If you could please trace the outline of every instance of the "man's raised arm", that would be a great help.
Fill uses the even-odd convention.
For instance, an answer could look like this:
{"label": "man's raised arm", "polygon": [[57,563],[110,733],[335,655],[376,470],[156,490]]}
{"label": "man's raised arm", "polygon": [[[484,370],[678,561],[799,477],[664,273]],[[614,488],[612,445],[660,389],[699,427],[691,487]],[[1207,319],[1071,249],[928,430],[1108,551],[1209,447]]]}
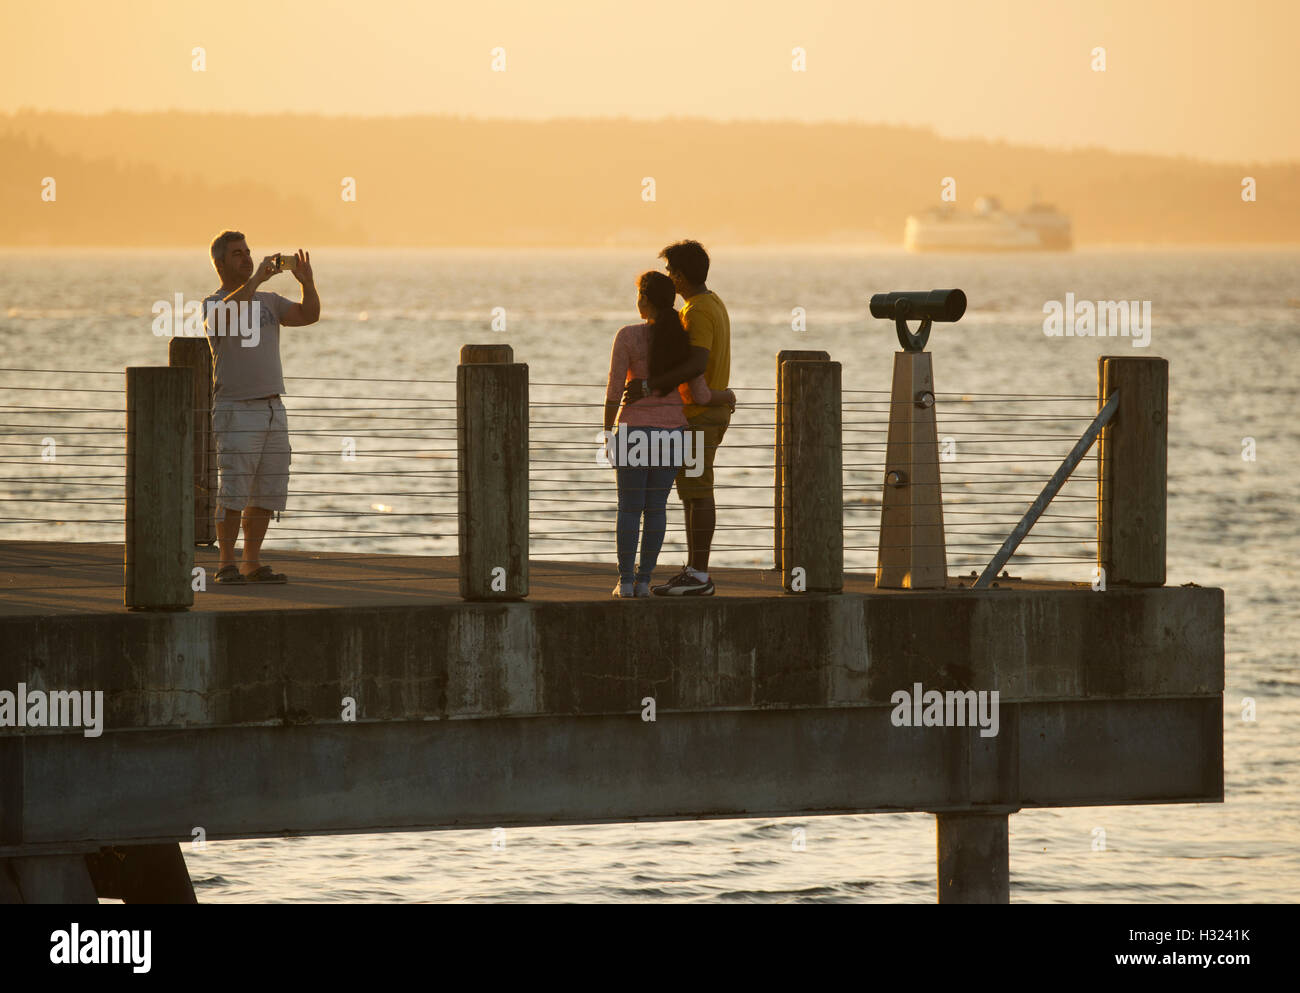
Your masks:
{"label": "man's raised arm", "polygon": [[296,254],[296,264],[291,271],[302,287],[302,302],[291,305],[281,316],[280,325],[288,327],[294,327],[310,325],[318,321],[320,316],[320,299],[314,283],[314,277],[308,253],[300,249]]}
{"label": "man's raised arm", "polygon": [[275,271],[276,263],[274,256],[266,256],[246,283],[224,298],[223,302],[232,303],[251,302],[254,294],[262,283],[266,282]]}

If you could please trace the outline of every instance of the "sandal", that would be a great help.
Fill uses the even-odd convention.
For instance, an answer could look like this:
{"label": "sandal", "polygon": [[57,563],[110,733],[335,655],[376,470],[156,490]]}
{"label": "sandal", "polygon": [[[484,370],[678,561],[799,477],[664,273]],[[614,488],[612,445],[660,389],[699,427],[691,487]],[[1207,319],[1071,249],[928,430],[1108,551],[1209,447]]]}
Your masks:
{"label": "sandal", "polygon": [[237,565],[232,564],[220,568],[215,577],[214,582],[222,584],[241,584],[246,582],[245,577],[239,573]]}
{"label": "sandal", "polygon": [[287,575],[274,573],[269,566],[262,566],[244,577],[244,580],[249,583],[275,583],[280,584],[287,583]]}

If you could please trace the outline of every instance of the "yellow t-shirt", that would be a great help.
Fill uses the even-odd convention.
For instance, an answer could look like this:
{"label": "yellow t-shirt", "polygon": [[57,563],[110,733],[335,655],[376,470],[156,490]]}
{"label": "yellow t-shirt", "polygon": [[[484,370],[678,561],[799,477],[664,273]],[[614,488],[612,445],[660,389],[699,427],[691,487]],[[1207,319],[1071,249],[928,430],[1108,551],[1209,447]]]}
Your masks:
{"label": "yellow t-shirt", "polygon": [[[706,290],[687,299],[680,313],[691,346],[709,349],[709,355],[704,376],[710,391],[728,389],[730,365],[730,329],[729,318],[725,305],[715,293]],[[691,419],[711,408],[693,403],[688,385],[684,383],[678,387],[685,405],[685,415]],[[726,407],[719,408],[725,413]]]}

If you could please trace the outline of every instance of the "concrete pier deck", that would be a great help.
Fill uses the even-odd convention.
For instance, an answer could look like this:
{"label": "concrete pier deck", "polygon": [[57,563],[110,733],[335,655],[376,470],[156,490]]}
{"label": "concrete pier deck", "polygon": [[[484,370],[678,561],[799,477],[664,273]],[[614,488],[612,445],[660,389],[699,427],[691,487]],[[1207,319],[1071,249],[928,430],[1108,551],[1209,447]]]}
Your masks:
{"label": "concrete pier deck", "polygon": [[[1222,801],[1223,594],[1209,588],[1091,588],[1067,584],[877,593],[861,575],[837,595],[783,595],[773,573],[719,570],[725,596],[625,602],[609,598],[607,566],[535,564],[536,593],[524,602],[472,603],[454,598],[454,559],[279,553],[267,560],[298,579],[292,585],[197,594],[193,611],[133,612],[121,607],[119,547],[7,545],[0,598],[0,689],[104,690],[104,732],[96,738],[68,728],[0,727],[0,860],[92,852],[103,846],[185,842],[199,826],[209,839],[414,829],[914,810],[996,816],[1028,806]],[[919,684],[926,690],[1000,693],[998,734],[985,738],[975,726],[897,726],[891,696]]]}

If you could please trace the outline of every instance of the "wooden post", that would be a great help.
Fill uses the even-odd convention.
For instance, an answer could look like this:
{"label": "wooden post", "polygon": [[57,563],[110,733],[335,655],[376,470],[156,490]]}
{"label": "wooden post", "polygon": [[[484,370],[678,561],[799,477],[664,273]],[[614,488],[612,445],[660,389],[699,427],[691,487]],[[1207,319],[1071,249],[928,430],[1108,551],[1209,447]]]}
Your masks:
{"label": "wooden post", "polygon": [[780,392],[783,399],[783,452],[786,468],[782,477],[783,510],[782,545],[779,563],[786,592],[812,592],[839,593],[843,587],[843,493],[841,445],[841,364],[824,360],[786,360],[781,366]]}
{"label": "wooden post", "polygon": [[520,600],[528,595],[529,514],[528,365],[514,362],[510,345],[464,345],[461,350],[457,376],[457,407],[460,595],[467,600]]}
{"label": "wooden post", "polygon": [[162,367],[127,367],[126,372],[126,453],[124,587],[124,605],[135,610],[185,610],[193,603],[192,574],[194,558],[194,512],[192,377],[189,369]]}
{"label": "wooden post", "polygon": [[781,350],[776,354],[775,438],[774,481],[774,566],[778,571],[782,569],[784,480],[787,459],[784,450],[783,432],[786,420],[782,414],[786,410],[782,393],[781,370],[783,363],[790,360],[813,360],[830,361],[829,352],[810,350]]}
{"label": "wooden post", "polygon": [[875,587],[897,589],[941,589],[946,586],[947,574],[931,353],[925,352],[895,352]]}
{"label": "wooden post", "polygon": [[1163,586],[1166,576],[1166,494],[1168,395],[1168,360],[1159,357],[1101,356],[1098,363],[1099,403],[1119,391],[1119,407],[1108,425],[1102,430],[1099,443],[1098,506],[1098,564],[1107,585]]}
{"label": "wooden post", "polygon": [[212,392],[213,388],[212,353],[206,337],[172,337],[169,343],[169,367],[185,367],[191,371],[192,383],[194,488],[194,540],[196,545],[210,546],[216,542],[215,516],[218,487],[215,440],[212,427]]}
{"label": "wooden post", "polygon": [[939,903],[1009,904],[1009,829],[1007,813],[979,812],[937,813],[937,878]]}

